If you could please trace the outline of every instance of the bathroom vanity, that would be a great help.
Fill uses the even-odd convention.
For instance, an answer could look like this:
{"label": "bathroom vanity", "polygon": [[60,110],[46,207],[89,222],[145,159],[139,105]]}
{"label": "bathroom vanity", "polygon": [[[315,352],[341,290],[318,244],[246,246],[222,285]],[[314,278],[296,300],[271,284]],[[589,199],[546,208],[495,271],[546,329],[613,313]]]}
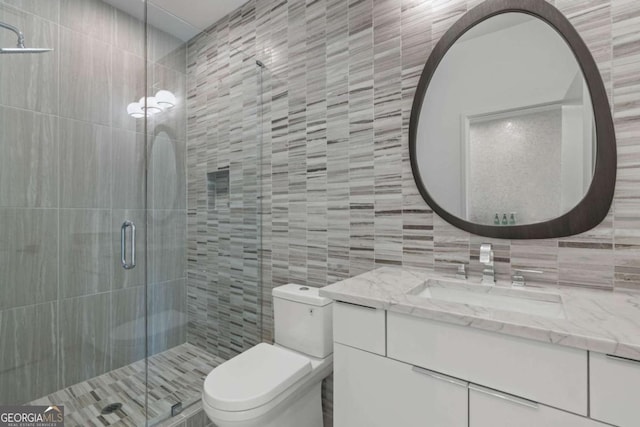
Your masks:
{"label": "bathroom vanity", "polygon": [[323,288],[320,293],[334,300],[334,419],[335,427],[381,426],[496,427],[530,426],[585,427],[607,426],[634,427],[640,424],[640,294],[572,289],[512,288],[506,284],[491,286],[441,276],[429,271],[385,267]]}

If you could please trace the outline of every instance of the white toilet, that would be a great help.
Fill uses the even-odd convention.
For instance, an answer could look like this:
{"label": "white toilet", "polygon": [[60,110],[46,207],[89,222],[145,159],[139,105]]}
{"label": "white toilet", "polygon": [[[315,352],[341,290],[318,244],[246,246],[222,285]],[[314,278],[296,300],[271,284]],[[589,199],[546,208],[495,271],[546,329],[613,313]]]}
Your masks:
{"label": "white toilet", "polygon": [[330,299],[318,296],[318,288],[289,284],[273,289],[275,344],[259,344],[213,369],[205,380],[202,400],[205,413],[217,427],[322,427],[321,385],[323,379],[331,373],[333,368],[332,319],[332,304]]}

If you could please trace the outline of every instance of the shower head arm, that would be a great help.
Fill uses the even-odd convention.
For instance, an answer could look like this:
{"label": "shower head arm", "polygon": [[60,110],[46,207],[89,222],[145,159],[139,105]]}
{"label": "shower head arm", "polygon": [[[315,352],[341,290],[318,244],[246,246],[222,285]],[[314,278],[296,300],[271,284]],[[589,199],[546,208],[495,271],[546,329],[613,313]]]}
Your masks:
{"label": "shower head arm", "polygon": [[25,48],[25,43],[24,34],[17,28],[9,24],[3,23],[5,22],[0,22],[0,27],[7,29],[13,32],[17,35],[18,38],[17,45],[18,48]]}

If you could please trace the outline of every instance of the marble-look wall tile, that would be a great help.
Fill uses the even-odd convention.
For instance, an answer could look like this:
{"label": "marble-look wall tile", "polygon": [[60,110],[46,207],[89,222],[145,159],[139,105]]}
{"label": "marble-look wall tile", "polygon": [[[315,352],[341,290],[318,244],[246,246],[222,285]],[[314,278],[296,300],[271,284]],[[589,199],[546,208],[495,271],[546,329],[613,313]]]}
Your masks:
{"label": "marble-look wall tile", "polygon": [[403,253],[402,264],[408,267],[427,268],[433,268],[434,263],[433,212],[427,209],[407,209],[402,212],[403,228],[403,234],[402,238],[403,244]]}
{"label": "marble-look wall tile", "polygon": [[0,3],[3,3],[33,14],[58,24],[59,11],[60,9],[60,0],[2,0]]}
{"label": "marble-look wall tile", "polygon": [[51,302],[43,304],[0,311],[0,375],[0,401],[4,404],[21,404],[27,401],[33,396],[45,395],[58,389],[60,385],[58,374],[58,341],[57,337],[58,319],[58,302]]}
{"label": "marble-look wall tile", "polygon": [[605,289],[612,289],[614,284],[613,278],[614,266],[614,235],[613,222],[614,218],[612,209],[604,220],[595,228],[579,235],[558,239],[559,251],[558,250],[559,284],[575,286],[592,286]]}
{"label": "marble-look wall tile", "polygon": [[58,136],[57,127],[58,121],[55,117],[18,109],[4,107],[0,107],[0,207],[58,207]]}
{"label": "marble-look wall tile", "polygon": [[146,146],[144,134],[120,129],[113,129],[113,140],[109,147],[111,151],[111,171],[110,175],[111,183],[111,207],[121,209],[144,209],[146,205],[146,193],[147,189],[146,174]]}
{"label": "marble-look wall tile", "polygon": [[109,333],[110,340],[109,345],[111,352],[111,370],[116,369],[142,359],[145,357],[145,317],[146,313],[145,306],[145,286],[137,286],[130,288],[116,291],[111,294],[111,305],[112,327]]}
{"label": "marble-look wall tile", "polygon": [[55,209],[14,209],[0,208],[0,281],[3,285],[2,294],[0,301],[0,310],[41,303],[56,300],[58,295],[58,215]]}
{"label": "marble-look wall tile", "polygon": [[436,41],[440,39],[449,28],[468,10],[466,1],[454,0],[435,0],[431,2],[431,15],[430,17],[432,22],[431,29],[432,38]]}
{"label": "marble-look wall tile", "polygon": [[640,286],[640,200],[616,200],[614,209],[615,227],[615,272],[614,283],[616,287],[625,288],[633,288],[638,289]]}
{"label": "marble-look wall tile", "polygon": [[[59,114],[64,117],[90,122],[94,124],[111,125],[112,64],[111,45],[65,27],[60,27],[60,103]],[[78,4],[86,0],[68,0]],[[88,0],[88,4],[94,0]]]}
{"label": "marble-look wall tile", "polygon": [[187,321],[186,314],[186,304],[185,281],[183,279],[163,283],[153,284],[148,287],[149,313],[149,334],[148,338],[149,354],[155,354],[185,342]]}
{"label": "marble-look wall tile", "polygon": [[186,213],[182,210],[151,210],[147,212],[148,218],[147,222],[149,235],[147,248],[149,265],[148,278],[149,283],[155,284],[185,277],[186,263],[185,245],[186,237]]}
{"label": "marble-look wall tile", "polygon": [[62,208],[108,208],[111,204],[111,157],[113,132],[112,128],[81,121],[64,119],[60,119],[59,127],[60,153],[60,204]]}
{"label": "marble-look wall tile", "polygon": [[[258,202],[259,198],[258,175],[259,159],[258,120],[258,68],[254,61],[235,51],[225,50],[214,52],[206,47],[213,57],[193,56],[190,66],[200,72],[192,77],[205,92],[189,87],[189,132],[191,144],[187,146],[188,152],[188,278],[189,340],[222,357],[229,358],[259,342],[260,300],[258,252],[259,242]],[[222,187],[226,194],[216,196],[214,202],[209,186],[218,183],[207,178],[225,176],[225,182]],[[288,270],[290,253],[288,245],[282,256],[288,260],[281,265]],[[195,43],[190,49],[205,48],[201,43]],[[300,271],[304,271],[306,281],[306,265],[300,265]],[[302,125],[302,135],[306,133],[306,126]],[[299,222],[305,215],[296,217]],[[303,163],[301,171],[308,167]]]}
{"label": "marble-look wall tile", "polygon": [[434,257],[435,269],[439,271],[451,273],[456,272],[459,265],[463,264],[467,265],[471,264],[470,241],[470,233],[458,229],[446,222],[435,214],[433,217],[434,249]]}
{"label": "marble-look wall tile", "polygon": [[149,135],[149,142],[147,151],[148,183],[148,193],[149,197],[147,201],[149,208],[156,209],[184,210],[186,206],[186,143],[176,139],[171,128],[156,124],[154,128],[154,133]]}
{"label": "marble-look wall tile", "polygon": [[111,61],[113,69],[113,83],[111,95],[111,108],[112,126],[140,133],[144,132],[145,121],[141,119],[137,119],[128,115],[127,108],[130,103],[137,102],[145,95],[145,64],[144,57],[125,51],[113,47]]}
{"label": "marble-look wall tile", "polygon": [[613,289],[614,279],[614,252],[611,244],[601,244],[603,245],[576,242],[560,242],[558,253],[559,285],[601,288],[604,289]]}
{"label": "marble-look wall tile", "polygon": [[78,32],[101,40],[107,43],[113,43],[114,38],[115,20],[115,9],[107,3],[100,0],[60,0],[60,25],[74,30]]}
{"label": "marble-look wall tile", "polygon": [[111,314],[110,306],[111,295],[107,292],[83,297],[61,300],[60,305],[60,365],[61,387],[66,387],[108,371],[111,365],[110,352]]}
{"label": "marble-look wall tile", "polygon": [[[348,2],[337,0],[329,0],[327,4],[326,21],[327,52],[326,75],[327,111],[326,115],[327,127],[327,145],[326,149],[327,165],[327,279],[333,282],[349,277],[350,239],[349,240],[350,225],[349,186],[345,184],[349,181],[349,163],[348,159],[349,141],[349,119],[348,112],[349,80],[348,76],[349,66],[349,49]],[[276,212],[286,205],[287,193],[281,194],[275,172],[286,170],[286,162],[282,162],[280,151],[286,152],[286,145],[276,148],[276,138],[280,132],[278,125],[277,97],[279,93],[287,93],[286,75],[278,74],[277,78],[272,76],[274,90],[269,99],[274,110],[270,128],[274,136],[271,161],[274,174],[267,182],[271,181],[273,196],[272,204],[273,216],[271,220],[271,245],[273,252],[272,259],[278,259],[276,231],[283,226],[276,221]],[[272,330],[271,303],[271,296],[268,285],[264,294],[265,308],[264,323],[266,330]],[[286,283],[286,279],[272,260],[271,283],[279,282]]]}
{"label": "marble-look wall tile", "polygon": [[545,239],[541,240],[528,240],[512,241],[510,248],[511,265],[512,273],[517,269],[523,269],[541,271],[543,274],[525,275],[526,281],[534,281],[543,283],[553,285],[558,283],[558,243],[557,239]]}
{"label": "marble-look wall tile", "polygon": [[612,58],[613,54],[611,18],[612,14],[611,9],[614,2],[610,0],[555,0],[555,5],[571,22],[578,31],[590,50],[595,59],[602,77],[605,88],[611,98],[612,90]]}
{"label": "marble-look wall tile", "polygon": [[[116,8],[115,16],[114,44],[116,48],[133,54],[141,58],[144,57],[145,43],[145,23]],[[138,16],[144,15],[144,3],[140,2],[137,7]]]}
{"label": "marble-look wall tile", "polygon": [[113,253],[112,242],[112,224],[110,210],[98,210],[66,209],[60,211],[60,282],[61,294],[64,298],[68,298],[104,292],[111,290],[111,264],[116,257]]}
{"label": "marble-look wall tile", "polygon": [[374,193],[375,205],[375,256],[376,264],[393,265],[402,265],[404,252],[402,241],[403,229],[402,196],[402,157],[400,147],[402,143],[402,113],[396,106],[402,99],[401,86],[402,77],[401,54],[401,4],[396,1],[374,2],[373,12],[374,28],[374,126],[374,169],[376,173],[374,178],[375,186]]}
{"label": "marble-look wall tile", "polygon": [[[0,104],[13,107],[52,114],[56,113],[58,109],[59,57],[57,53],[60,47],[58,39],[58,26],[51,22],[3,3],[0,3],[0,20],[20,28],[25,33],[25,44],[29,47],[39,47],[56,49],[52,52],[33,55],[3,55],[2,66],[0,70]],[[3,30],[0,34],[0,44],[4,47],[15,47],[17,40],[15,34],[9,31]]]}
{"label": "marble-look wall tile", "polygon": [[183,74],[186,72],[186,47],[185,43],[175,37],[152,26],[149,26],[148,44],[149,59],[154,64],[158,64],[172,69]]}
{"label": "marble-look wall tile", "polygon": [[151,81],[152,85],[151,93],[156,93],[160,90],[170,90],[176,97],[176,106],[166,111],[162,114],[154,116],[152,120],[151,128],[157,128],[161,127],[170,129],[173,136],[176,140],[186,141],[186,78],[184,74],[171,68],[156,64],[150,72],[152,75]]}
{"label": "marble-look wall tile", "polygon": [[616,200],[623,199],[640,198],[640,147],[637,142],[640,137],[640,80],[638,71],[640,67],[640,36],[637,29],[640,24],[640,6],[637,2],[630,0],[619,0],[612,3],[613,55],[613,110],[618,149],[618,169],[617,186],[615,196]]}

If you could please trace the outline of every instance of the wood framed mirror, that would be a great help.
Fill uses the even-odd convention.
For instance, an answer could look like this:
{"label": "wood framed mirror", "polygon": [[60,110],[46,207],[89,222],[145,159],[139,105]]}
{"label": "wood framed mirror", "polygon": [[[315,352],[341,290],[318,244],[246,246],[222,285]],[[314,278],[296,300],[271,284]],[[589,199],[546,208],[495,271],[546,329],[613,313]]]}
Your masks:
{"label": "wood framed mirror", "polygon": [[606,217],[613,199],[617,166],[615,133],[609,103],[600,73],[588,48],[575,29],[559,10],[543,0],[487,0],[468,12],[449,29],[437,43],[427,61],[418,84],[411,113],[409,133],[410,157],[414,179],[422,196],[435,213],[456,227],[481,236],[514,239],[541,239],[573,235],[592,229]]}

